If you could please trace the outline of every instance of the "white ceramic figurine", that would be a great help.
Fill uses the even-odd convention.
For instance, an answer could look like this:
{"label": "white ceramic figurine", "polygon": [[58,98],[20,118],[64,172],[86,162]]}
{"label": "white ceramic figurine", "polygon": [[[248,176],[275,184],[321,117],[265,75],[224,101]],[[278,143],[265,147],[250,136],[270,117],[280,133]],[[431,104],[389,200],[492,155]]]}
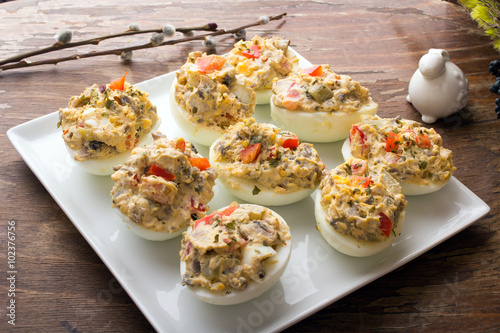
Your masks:
{"label": "white ceramic figurine", "polygon": [[407,99],[416,109],[422,116],[422,121],[426,123],[433,123],[439,118],[446,117],[464,108],[468,100],[469,93],[467,80],[460,68],[450,61],[450,57],[447,51],[442,49],[430,49],[428,53],[421,57],[419,63],[419,67],[415,72],[410,80]]}

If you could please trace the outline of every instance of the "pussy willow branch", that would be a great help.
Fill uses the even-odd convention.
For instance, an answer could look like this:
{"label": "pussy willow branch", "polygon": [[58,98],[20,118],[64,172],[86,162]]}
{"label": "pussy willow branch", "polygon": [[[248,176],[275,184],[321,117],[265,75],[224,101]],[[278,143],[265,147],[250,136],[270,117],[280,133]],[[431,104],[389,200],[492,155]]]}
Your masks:
{"label": "pussy willow branch", "polygon": [[[158,29],[136,30],[128,30],[123,32],[94,38],[80,41],[76,42],[72,42],[66,43],[57,42],[52,45],[47,47],[22,54],[11,57],[0,61],[0,66],[9,63],[18,62],[29,57],[69,48],[75,47],[83,45],[98,45],[101,41],[114,38],[133,35],[149,33],[161,33],[163,29],[159,28]],[[179,28],[175,30],[178,32],[185,33],[191,31],[216,31],[216,25],[211,24],[207,24],[199,27],[195,27]]]}
{"label": "pussy willow branch", "polygon": [[[228,30],[221,29],[210,33],[203,34],[165,41],[160,44],[154,44],[150,42],[145,44],[96,52],[95,51],[81,54],[75,54],[70,56],[32,62],[23,58],[23,59],[15,63],[0,65],[0,72],[11,69],[44,65],[49,64],[54,64],[67,61],[106,55],[119,55],[125,52],[137,50],[176,44],[196,40],[202,40],[209,36],[218,36],[220,35],[236,33],[244,29],[264,24],[260,21],[252,23]],[[282,19],[288,13],[283,13],[276,16],[270,16],[268,21],[278,20]],[[87,40],[85,44],[99,44],[97,43],[90,43],[91,40]],[[129,34],[127,32],[119,34],[115,34],[120,36]],[[114,35],[108,35],[112,38],[117,37]],[[75,44],[83,42],[67,43],[68,44]],[[95,38],[95,40],[99,40],[99,38]],[[73,47],[77,45],[72,45]]]}

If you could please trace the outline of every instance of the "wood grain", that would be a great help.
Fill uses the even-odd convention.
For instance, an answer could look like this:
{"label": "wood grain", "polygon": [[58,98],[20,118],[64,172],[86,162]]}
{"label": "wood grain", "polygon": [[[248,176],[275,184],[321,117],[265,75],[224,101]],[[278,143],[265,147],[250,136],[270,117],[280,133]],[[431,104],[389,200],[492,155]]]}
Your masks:
{"label": "wood grain", "polygon": [[[419,120],[419,115],[405,99],[408,83],[419,59],[430,48],[445,48],[467,77],[470,85],[470,101],[465,109],[432,125],[443,137],[446,146],[453,150],[457,178],[491,207],[490,213],[467,229],[413,261],[288,328],[286,332],[490,332],[500,330],[500,238],[499,234],[500,124],[494,112],[495,96],[488,89],[495,79],[488,71],[489,62],[499,58],[487,38],[464,9],[456,3],[436,0],[288,1],[143,1],[130,4],[119,1],[20,0],[0,4],[0,59],[53,43],[53,36],[59,29],[68,27],[74,30],[74,38],[88,38],[124,30],[133,21],[146,28],[154,28],[168,22],[178,26],[191,26],[212,21],[229,28],[253,21],[261,15],[274,15],[287,11],[287,19],[251,29],[248,34],[276,35],[291,39],[291,46],[313,63],[328,63],[337,72],[350,75],[370,89],[373,99],[379,103],[381,117],[397,116]],[[65,105],[69,96],[76,95],[91,82],[108,82],[128,69],[130,82],[139,82],[176,69],[182,65],[188,52],[202,48],[199,42],[135,52],[131,64],[123,64],[114,56],[78,60],[57,65],[0,72],[0,140],[2,156],[0,160],[0,238],[2,258],[6,257],[7,221],[16,221],[18,280],[16,285],[17,319],[15,329],[20,331],[73,332],[148,332],[154,330],[130,298],[9,143],[5,133],[9,128],[52,112]],[[220,38],[217,53],[227,52],[232,46],[233,38]],[[3,316],[6,303],[1,301],[0,331],[11,329]],[[6,299],[8,287],[6,280],[1,281],[0,299]],[[105,41],[100,47],[118,47],[121,42]],[[73,51],[65,50],[60,53],[67,56]],[[141,40],[133,37],[130,44]],[[79,51],[92,49],[84,46]]]}

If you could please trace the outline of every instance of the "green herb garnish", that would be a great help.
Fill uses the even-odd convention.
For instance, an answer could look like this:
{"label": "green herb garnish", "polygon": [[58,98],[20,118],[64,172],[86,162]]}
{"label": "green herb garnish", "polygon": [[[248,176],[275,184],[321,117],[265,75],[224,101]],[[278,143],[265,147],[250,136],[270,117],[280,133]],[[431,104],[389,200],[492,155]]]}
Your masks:
{"label": "green herb garnish", "polygon": [[261,192],[260,188],[259,188],[256,186],[254,186],[254,188],[252,192],[253,195],[257,195]]}
{"label": "green herb garnish", "polygon": [[112,107],[113,101],[109,99],[108,99],[106,99],[105,106],[107,109],[110,109],[111,105]]}

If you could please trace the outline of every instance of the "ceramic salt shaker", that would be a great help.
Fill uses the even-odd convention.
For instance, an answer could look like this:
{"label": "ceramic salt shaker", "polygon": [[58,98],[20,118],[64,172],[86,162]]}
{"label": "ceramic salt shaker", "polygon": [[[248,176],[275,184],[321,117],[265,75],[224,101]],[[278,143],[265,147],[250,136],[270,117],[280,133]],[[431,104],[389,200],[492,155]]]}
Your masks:
{"label": "ceramic salt shaker", "polygon": [[469,93],[468,82],[465,76],[458,66],[451,62],[450,57],[447,51],[442,49],[430,49],[428,53],[421,57],[419,63],[419,67],[415,72],[410,80],[408,92],[407,101],[411,103],[422,116],[422,121],[426,123],[433,123],[439,118],[443,118],[453,114],[465,107],[468,100]]}

